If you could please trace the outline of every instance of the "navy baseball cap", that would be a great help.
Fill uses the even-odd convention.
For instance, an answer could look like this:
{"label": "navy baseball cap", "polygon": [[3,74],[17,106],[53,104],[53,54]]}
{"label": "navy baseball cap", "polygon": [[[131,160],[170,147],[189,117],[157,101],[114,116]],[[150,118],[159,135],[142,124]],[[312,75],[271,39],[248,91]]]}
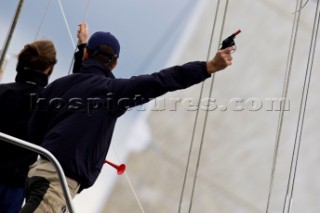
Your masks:
{"label": "navy baseball cap", "polygon": [[109,32],[105,32],[100,31],[96,32],[90,37],[88,42],[86,46],[86,48],[91,49],[95,51],[99,51],[98,48],[101,45],[106,45],[112,48],[117,55],[117,57],[119,57],[120,51],[120,46],[119,42],[116,37]]}

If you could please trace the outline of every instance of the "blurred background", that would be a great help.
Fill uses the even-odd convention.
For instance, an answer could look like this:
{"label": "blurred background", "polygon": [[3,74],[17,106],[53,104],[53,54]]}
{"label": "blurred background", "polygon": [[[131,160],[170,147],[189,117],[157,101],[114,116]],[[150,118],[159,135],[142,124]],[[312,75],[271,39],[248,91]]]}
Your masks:
{"label": "blurred background", "polygon": [[[146,105],[132,109],[119,119],[107,159],[119,164],[126,163],[128,172],[119,177],[111,166],[104,167],[98,180],[92,188],[84,191],[75,198],[74,203],[77,212],[165,212],[183,212],[217,212],[221,213],[246,212],[266,212],[267,206],[269,212],[281,212],[288,203],[285,199],[292,192],[291,212],[319,213],[320,172],[319,135],[317,124],[320,114],[317,108],[319,101],[317,97],[320,62],[316,59],[319,54],[318,45],[313,42],[315,57],[310,54],[310,46],[313,37],[313,26],[319,12],[316,0],[305,1],[249,0],[203,0],[149,1],[145,0],[127,1],[112,1],[84,0],[54,1],[26,0],[24,4],[6,56],[6,64],[2,77],[1,83],[14,81],[16,60],[15,56],[25,44],[37,39],[48,38],[54,41],[58,54],[58,62],[50,81],[68,74],[77,40],[76,33],[79,22],[89,23],[90,34],[99,30],[110,31],[119,39],[121,46],[119,66],[115,70],[116,77],[123,78],[154,72],[166,67],[197,60],[206,60],[209,46],[211,58],[219,48],[221,40],[241,28],[242,32],[235,38],[237,49],[234,56],[233,65],[205,82],[185,90],[167,94]],[[0,0],[0,44],[2,49],[19,1]],[[304,120],[301,119],[301,98],[306,96],[302,89],[310,82]],[[284,85],[288,86],[283,115],[282,125],[279,125],[280,106]],[[205,100],[211,97],[210,109],[205,111]],[[201,105],[197,114],[197,104],[200,99]],[[295,39],[291,38],[295,29],[297,33]],[[215,27],[212,37],[213,22]],[[211,84],[213,91],[210,95]]]}

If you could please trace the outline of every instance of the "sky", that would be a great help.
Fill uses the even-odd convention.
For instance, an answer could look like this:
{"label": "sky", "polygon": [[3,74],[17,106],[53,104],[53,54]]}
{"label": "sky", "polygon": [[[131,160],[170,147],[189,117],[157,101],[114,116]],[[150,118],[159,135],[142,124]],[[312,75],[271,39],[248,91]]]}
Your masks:
{"label": "sky", "polygon": [[[49,1],[37,0],[25,1],[8,53],[11,54],[17,54],[24,44],[31,42],[35,39],[47,38],[53,40],[56,46],[58,53],[58,62],[55,71],[50,81],[67,74],[71,63],[74,50],[74,46],[77,41],[76,32],[78,28],[78,24],[85,21],[89,24],[90,34],[96,31],[109,31],[117,37],[121,45],[121,50],[119,64],[116,70],[117,77],[129,77],[136,74],[153,72],[161,68],[173,48],[179,33],[188,20],[191,8],[196,4],[192,1],[179,0],[174,2],[166,0],[162,1],[148,1],[144,0],[128,1],[112,1],[92,0],[66,1],[62,2],[63,9],[72,37],[71,41],[68,29],[65,22],[57,0],[51,0],[47,13],[45,13]],[[1,30],[0,37],[1,44],[3,44],[13,17],[18,1],[5,0],[1,0],[0,17]],[[5,73],[3,81],[4,82],[13,80],[14,70],[10,70]]]}
{"label": "sky", "polygon": [[[56,45],[58,61],[54,72],[50,78],[50,82],[60,77],[67,75],[70,67],[77,40],[76,35],[79,23],[86,22],[89,26],[89,35],[97,31],[108,31],[115,35],[120,42],[121,48],[119,63],[114,73],[117,78],[126,78],[136,75],[150,73],[160,70],[166,64],[180,39],[188,23],[197,2],[192,0],[164,0],[160,1],[144,0],[127,1],[77,0],[61,1],[62,11],[58,0],[27,0],[24,4],[7,53],[8,61],[1,83],[12,82],[16,74],[15,69],[16,62],[15,57],[24,45],[38,39],[51,39]],[[83,192],[75,199],[75,205],[77,212],[95,212],[94,209],[99,209],[107,195],[106,188],[111,186],[116,176],[111,168],[104,170],[93,188]],[[125,153],[121,152],[123,141],[128,140],[129,132],[133,132],[138,139],[137,130],[142,119],[138,119],[140,112],[131,110],[124,118],[120,118],[115,130],[113,144],[117,144],[120,157],[125,161]],[[19,0],[0,0],[0,49],[2,49],[18,4]],[[113,159],[119,158],[113,153],[109,153],[108,158]],[[142,145],[137,144],[137,148]]]}

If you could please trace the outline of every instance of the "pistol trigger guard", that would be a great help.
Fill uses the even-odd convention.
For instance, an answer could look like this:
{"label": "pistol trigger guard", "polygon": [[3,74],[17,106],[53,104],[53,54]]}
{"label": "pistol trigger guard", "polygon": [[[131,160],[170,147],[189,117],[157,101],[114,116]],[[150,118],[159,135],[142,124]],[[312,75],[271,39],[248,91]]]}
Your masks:
{"label": "pistol trigger guard", "polygon": [[236,52],[237,48],[236,44],[234,42],[234,45],[235,49],[230,53],[232,53]]}

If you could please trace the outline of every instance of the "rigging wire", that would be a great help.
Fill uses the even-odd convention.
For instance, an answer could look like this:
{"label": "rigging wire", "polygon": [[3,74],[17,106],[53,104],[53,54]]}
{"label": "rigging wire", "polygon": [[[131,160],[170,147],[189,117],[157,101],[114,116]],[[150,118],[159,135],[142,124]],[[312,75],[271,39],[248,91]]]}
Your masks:
{"label": "rigging wire", "polygon": [[[74,65],[74,60],[75,60],[74,56],[77,51],[77,47],[75,47],[74,50],[71,62],[69,67],[68,74],[66,75],[70,75]],[[87,21],[89,13],[89,8],[92,0],[88,0],[87,3],[86,7],[85,16],[84,23],[87,23]],[[77,46],[79,45],[79,41],[78,39]]]}
{"label": "rigging wire", "polygon": [[[139,206],[142,213],[145,213],[144,209],[140,200],[137,195],[136,191],[135,191],[132,183],[127,171],[125,171],[125,174],[124,172],[127,181],[129,185],[132,192],[133,192],[134,196],[135,197],[137,201]],[[121,161],[120,159],[115,145],[111,144],[112,147],[117,158],[120,163]]]}
{"label": "rigging wire", "polygon": [[[294,56],[295,49],[297,36],[300,22],[300,17],[301,13],[300,12],[298,13],[294,13],[294,19],[292,27],[291,36],[289,45],[289,49],[287,58],[286,69],[283,87],[282,96],[282,100],[285,100],[287,98],[288,90],[289,86],[293,60]],[[277,129],[275,143],[273,154],[273,158],[271,171],[269,189],[267,202],[266,213],[270,212],[269,211],[273,187],[276,168],[278,156],[278,153],[280,141],[282,130],[284,113],[285,105],[285,101],[280,106],[280,111],[279,113]],[[298,11],[298,8],[301,8],[302,0],[297,0],[296,3],[296,11]]]}
{"label": "rigging wire", "polygon": [[[178,209],[178,213],[182,212],[181,211],[182,203],[185,189],[186,185],[187,176],[190,164],[190,160],[194,142],[195,138],[195,135],[197,124],[199,113],[199,109],[203,93],[204,87],[204,82],[202,82],[200,91],[199,100],[197,104],[197,108],[198,110],[196,112],[195,119],[192,132],[191,141],[188,154],[187,163],[184,176],[182,187],[180,195],[179,205]],[[212,28],[209,44],[208,49],[207,56],[207,60],[209,59],[211,51],[211,49],[213,41],[213,36],[215,31],[218,13],[219,12],[220,0],[218,0],[216,7],[215,15]]]}
{"label": "rigging wire", "polygon": [[[208,111],[209,113],[208,109],[205,113],[204,127],[201,135],[200,146],[198,154],[197,162],[196,167],[192,189],[191,199],[190,202],[189,209],[189,213],[191,212],[194,194],[197,179],[198,169],[199,171],[200,162],[204,140],[205,133],[208,116]],[[222,23],[220,32],[219,41],[218,39],[219,44],[220,44],[222,40],[223,31],[224,29],[227,12],[229,3],[229,0],[227,0],[225,6],[224,10]],[[215,74],[212,75],[209,94],[209,99],[212,95],[213,87],[215,78]],[[218,51],[219,49],[219,45],[218,46]]]}
{"label": "rigging wire", "polygon": [[309,2],[309,0],[307,0],[301,7],[301,3],[299,8],[296,8],[295,12],[293,12],[293,14],[301,11]]}
{"label": "rigging wire", "polygon": [[48,2],[44,13],[41,19],[41,21],[36,33],[35,40],[37,39],[41,28],[42,28],[42,26],[47,15],[49,7],[50,7],[51,1],[52,0],[48,0]]}
{"label": "rigging wire", "polygon": [[66,25],[67,30],[71,41],[74,49],[77,47],[75,46],[76,44],[73,38],[68,22],[66,16],[64,12],[63,7],[61,3],[61,0],[57,0],[59,5],[60,10],[62,14],[64,21]]}
{"label": "rigging wire", "polygon": [[286,195],[283,210],[283,212],[287,212],[287,213],[291,211],[293,196],[293,192],[295,183],[297,167],[298,166],[300,149],[303,130],[305,114],[307,105],[309,90],[311,79],[313,67],[314,58],[315,54],[317,39],[319,28],[320,17],[319,4],[319,0],[317,2],[312,32],[310,45],[305,77],[304,81],[302,94],[300,103],[298,120],[295,139],[294,146],[290,168],[290,171],[287,184]]}
{"label": "rigging wire", "polygon": [[[184,177],[182,189],[180,197],[179,206],[178,212],[181,212],[181,206],[183,198],[186,183],[187,175],[189,168],[191,153],[194,142],[195,134],[196,129],[198,120],[199,110],[197,110],[194,124],[192,133],[191,142],[188,155],[187,164]],[[199,168],[202,149],[203,142],[203,138],[205,133],[205,129],[208,113],[209,112],[206,112],[203,131],[202,134],[200,144],[195,174],[193,182],[191,197],[189,207],[189,212],[191,212],[194,194],[195,187],[197,178],[198,168]],[[211,49],[212,44],[213,36],[215,29],[218,11],[219,10],[220,0],[219,0],[217,4],[215,16],[210,39],[210,44],[208,50],[207,56],[207,60],[209,60]],[[223,22],[221,28],[220,36],[219,41],[219,45],[221,42],[221,40],[226,17],[227,10],[229,1],[227,0],[225,7],[223,18]],[[199,109],[204,87],[204,81],[201,86],[198,104],[198,109]],[[211,98],[214,79],[214,75],[213,73],[210,89],[209,95]]]}
{"label": "rigging wire", "polygon": [[88,17],[89,13],[89,8],[92,1],[93,0],[88,0],[87,3],[86,8],[86,12],[84,21],[87,22]]}

